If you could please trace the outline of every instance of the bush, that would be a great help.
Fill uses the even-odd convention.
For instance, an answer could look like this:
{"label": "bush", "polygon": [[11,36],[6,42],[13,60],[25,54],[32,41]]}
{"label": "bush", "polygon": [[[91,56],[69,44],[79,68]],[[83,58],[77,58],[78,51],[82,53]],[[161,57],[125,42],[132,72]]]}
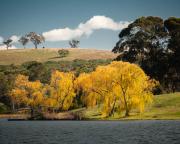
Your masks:
{"label": "bush", "polygon": [[61,49],[63,50],[58,50],[59,57],[61,58],[66,57],[69,53],[69,51],[67,50]]}
{"label": "bush", "polygon": [[4,114],[9,112],[9,108],[4,104],[0,102],[0,114]]}

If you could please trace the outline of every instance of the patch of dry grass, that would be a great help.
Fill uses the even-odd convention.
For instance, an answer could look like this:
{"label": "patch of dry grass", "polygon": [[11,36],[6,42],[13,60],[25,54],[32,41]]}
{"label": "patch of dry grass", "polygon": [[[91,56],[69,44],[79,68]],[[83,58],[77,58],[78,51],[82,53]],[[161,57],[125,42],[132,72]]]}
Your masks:
{"label": "patch of dry grass", "polygon": [[29,49],[20,49],[4,50],[0,50],[0,65],[5,65],[12,64],[19,65],[25,62],[32,61],[44,62],[49,61],[57,61],[64,60],[71,61],[77,59],[89,60],[94,59],[112,59],[116,58],[117,54],[112,53],[111,51],[105,50],[87,49],[74,48],[68,49],[70,53],[69,54],[67,57],[61,58],[59,57],[58,50],[62,49],[60,48],[53,48],[37,49],[33,49],[27,48]]}

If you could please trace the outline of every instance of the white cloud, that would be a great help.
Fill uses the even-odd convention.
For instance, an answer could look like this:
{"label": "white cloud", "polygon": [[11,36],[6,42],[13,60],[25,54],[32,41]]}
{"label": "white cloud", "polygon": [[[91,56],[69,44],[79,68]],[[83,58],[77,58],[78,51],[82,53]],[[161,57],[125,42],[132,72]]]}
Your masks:
{"label": "white cloud", "polygon": [[69,40],[75,38],[81,37],[83,33],[81,30],[77,29],[63,28],[65,29],[56,29],[46,32],[43,33],[43,35],[47,41],[58,41]]}
{"label": "white cloud", "polygon": [[4,38],[0,36],[0,45],[4,40]]}
{"label": "white cloud", "polygon": [[131,23],[127,21],[125,21],[115,22],[115,21],[108,17],[104,16],[93,16],[93,17],[84,23],[80,23],[78,27],[75,29],[71,29],[67,27],[63,29],[54,29],[47,32],[44,32],[43,35],[47,41],[60,41],[69,40],[75,38],[79,38],[85,35],[88,36],[94,32],[94,30],[103,29],[107,29],[111,30],[116,31],[120,30],[126,27]]}
{"label": "white cloud", "polygon": [[[0,45],[0,50],[6,50],[7,48],[6,45]],[[7,49],[17,49],[16,48],[13,44],[12,46]]]}
{"label": "white cloud", "polygon": [[20,38],[20,36],[13,35],[13,36],[10,37],[10,38],[12,41],[12,43],[17,43]]}

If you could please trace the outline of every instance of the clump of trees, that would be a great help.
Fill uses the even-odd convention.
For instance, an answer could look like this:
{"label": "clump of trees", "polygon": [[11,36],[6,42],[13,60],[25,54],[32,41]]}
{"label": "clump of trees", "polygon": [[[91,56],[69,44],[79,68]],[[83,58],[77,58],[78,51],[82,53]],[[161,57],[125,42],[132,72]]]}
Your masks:
{"label": "clump of trees", "polygon": [[107,117],[110,116],[116,112],[120,112],[124,110],[125,110],[125,116],[129,116],[129,112],[134,108],[138,108],[140,112],[143,112],[144,110],[145,105],[152,102],[152,98],[153,96],[152,92],[153,88],[157,85],[157,82],[153,80],[150,80],[148,76],[144,73],[142,69],[136,65],[125,62],[113,62],[109,65],[105,66],[99,66],[94,72],[87,74],[81,74],[77,79],[77,85],[79,92],[83,93],[83,100],[88,108],[90,106],[102,105],[102,114]]}
{"label": "clump of trees", "polygon": [[61,58],[65,57],[69,55],[69,51],[64,49],[60,49],[62,50],[58,50],[59,57]]}
{"label": "clump of trees", "polygon": [[145,105],[152,102],[152,96],[153,98],[152,89],[156,86],[157,82],[153,80],[150,80],[148,76],[144,73],[142,69],[136,65],[125,62],[113,62],[106,66],[100,66],[94,71],[88,74],[86,73],[81,74],[79,77],[75,77],[74,73],[70,72],[62,72],[54,70],[51,75],[51,79],[49,84],[42,84],[39,80],[33,81],[29,81],[28,77],[24,75],[17,75],[13,89],[10,92],[10,96],[12,103],[18,107],[24,106],[26,107],[30,107],[31,111],[31,116],[34,117],[34,111],[45,111],[49,110],[62,111],[66,111],[70,109],[74,104],[74,100],[79,96],[86,107],[93,106],[102,105],[101,111],[103,116],[110,116],[116,112],[121,112],[125,110],[125,116],[128,116],[130,111],[133,109],[138,108],[140,112],[143,112]]}
{"label": "clump of trees", "polygon": [[[41,35],[34,32],[31,32],[25,35],[26,36],[21,36],[18,41],[20,43],[21,43],[24,48],[25,48],[26,44],[31,41],[34,45],[36,50],[38,45],[43,43],[44,41],[45,43],[45,38]],[[7,38],[9,39],[3,41],[3,44],[6,45],[8,51],[9,46],[10,48],[13,42],[14,41],[10,38]],[[43,47],[44,49],[44,46]]]}
{"label": "clump of trees", "polygon": [[80,41],[78,40],[72,39],[74,40],[69,41],[69,44],[71,48],[77,48],[80,43]]}
{"label": "clump of trees", "polygon": [[16,78],[14,88],[11,90],[10,95],[13,106],[13,108],[15,104],[19,107],[22,105],[31,109],[31,118],[34,118],[35,113],[33,112],[37,111],[41,111],[43,107],[48,108],[52,108],[60,111],[67,110],[69,109],[72,104],[73,99],[75,96],[73,85],[74,75],[71,73],[65,73],[57,71],[52,72],[52,73],[50,85],[45,84],[47,85],[42,84],[39,80],[33,82],[28,80],[28,77],[23,75],[18,75]]}
{"label": "clump of trees", "polygon": [[142,17],[137,19],[126,28],[121,31],[119,35],[119,40],[116,44],[112,51],[116,53],[120,53],[116,60],[126,61],[138,64],[145,72],[147,74],[153,78],[157,79],[161,84],[160,88],[160,92],[164,92],[179,91],[180,89],[180,53],[179,49],[180,37],[180,19],[172,17],[164,21],[159,17],[154,17],[151,16],[147,17]]}
{"label": "clump of trees", "polygon": [[[50,84],[52,71],[56,69],[56,70],[64,72],[69,72],[73,71],[75,75],[76,76],[77,76],[81,73],[86,72],[86,73],[91,72],[99,65],[105,65],[109,64],[112,60],[87,60],[89,61],[83,60],[75,60],[73,61],[58,61],[60,62],[53,61],[45,62],[43,63],[34,61],[26,62],[21,65],[0,65],[0,102],[5,104],[8,108],[12,107],[11,101],[9,96],[9,92],[11,91],[14,86],[16,76],[20,74],[23,75],[28,76],[28,80],[31,81],[38,81],[38,80],[43,84]],[[79,96],[75,101],[78,105],[75,107],[79,107],[81,103],[80,98]]]}

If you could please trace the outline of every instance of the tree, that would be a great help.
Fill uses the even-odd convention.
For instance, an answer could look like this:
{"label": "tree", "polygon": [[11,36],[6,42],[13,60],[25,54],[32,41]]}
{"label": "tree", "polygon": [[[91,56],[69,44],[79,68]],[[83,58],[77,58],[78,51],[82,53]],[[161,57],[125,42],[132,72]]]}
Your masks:
{"label": "tree", "polygon": [[69,73],[60,72],[56,70],[52,72],[51,80],[50,84],[51,90],[51,99],[54,99],[55,104],[54,105],[56,108],[62,111],[64,110],[68,110],[73,103],[73,100],[75,97],[76,96],[74,88],[74,81],[75,77],[73,73],[69,72]]}
{"label": "tree", "polygon": [[164,23],[165,27],[169,30],[169,34],[171,37],[170,42],[169,40],[168,51],[170,52],[168,56],[169,59],[168,64],[168,73],[166,77],[167,81],[168,81],[169,89],[171,89],[173,92],[178,91],[180,90],[180,18],[171,17],[164,21]]}
{"label": "tree", "polygon": [[24,105],[30,107],[31,111],[31,118],[34,118],[34,111],[39,109],[42,104],[44,98],[43,97],[43,84],[38,81],[31,82],[29,81],[27,76],[21,75],[16,76],[15,85],[13,89],[11,90],[10,95],[13,105],[15,104],[19,105],[17,106]]}
{"label": "tree", "polygon": [[13,40],[9,38],[10,39],[8,39],[5,41],[3,41],[3,44],[5,44],[7,48],[8,51],[8,49],[11,45]]}
{"label": "tree", "polygon": [[29,76],[29,80],[32,81],[40,80],[40,82],[45,83],[49,83],[50,79],[50,70],[47,70],[47,66],[46,68],[45,65],[39,62],[33,61],[29,62],[27,62],[23,64],[23,66],[27,71],[27,73],[25,73]]}
{"label": "tree", "polygon": [[25,50],[25,45],[29,42],[29,38],[25,37],[27,36],[23,36],[18,40],[23,46]]}
{"label": "tree", "polygon": [[125,116],[128,116],[130,111],[134,108],[138,108],[140,112],[143,112],[145,105],[151,102],[152,102],[152,90],[156,84],[156,82],[154,81],[149,80],[149,77],[145,74],[141,68],[136,65],[125,62],[113,62],[109,65],[105,66],[99,66],[94,72],[87,74],[82,74],[77,78],[76,83],[77,89],[82,92],[83,99],[87,106],[92,106],[99,105],[99,107],[102,103],[102,114],[105,116],[111,116],[115,112],[125,110]]}
{"label": "tree", "polygon": [[69,51],[64,49],[60,49],[62,50],[58,50],[59,57],[61,58],[66,57],[69,53]]}
{"label": "tree", "polygon": [[158,84],[155,80],[150,80],[149,78],[139,66],[125,62],[112,62],[109,67],[113,67],[117,69],[114,80],[114,83],[117,85],[121,96],[120,95],[120,99],[122,106],[122,108],[125,109],[125,116],[128,116],[131,109],[136,108],[138,108],[142,113],[144,110],[145,103],[146,104],[152,102],[152,95],[153,97],[152,91],[154,87]]}
{"label": "tree", "polygon": [[45,39],[42,35],[36,34],[35,32],[31,32],[25,36],[34,44],[35,48],[36,49],[37,49],[37,45],[38,45],[45,41]]}
{"label": "tree", "polygon": [[[170,18],[170,20],[168,20],[162,21],[164,20],[158,17],[154,17],[150,16],[151,17],[142,17],[137,19],[126,28],[121,31],[119,35],[120,40],[118,41],[112,51],[116,53],[120,53],[120,54],[116,59],[116,60],[120,60],[127,61],[140,65],[145,72],[147,74],[153,78],[158,79],[156,80],[160,81],[162,87],[163,87],[162,91],[172,91],[172,89],[169,89],[168,86],[175,82],[174,80],[170,82],[167,77],[171,76],[172,75],[177,75],[175,71],[170,68],[171,59],[178,59],[178,57],[176,56],[175,57],[171,57],[172,53],[176,53],[175,55],[179,54],[178,53],[178,51],[172,51],[173,47],[175,48],[178,44],[179,39],[177,41],[178,34],[173,35],[172,29],[177,32],[179,28],[180,29],[179,25],[179,20],[174,18]],[[175,86],[176,88],[174,89],[178,90],[178,86]],[[177,35],[176,39],[175,35]],[[177,81],[176,84],[177,85]]]}
{"label": "tree", "polygon": [[11,88],[12,88],[13,78],[12,76],[4,74],[4,72],[0,72],[0,104],[1,102],[8,106],[12,106],[10,104],[10,100],[8,96],[8,93]]}
{"label": "tree", "polygon": [[69,46],[70,44],[71,48],[77,48],[80,42],[79,40],[74,40],[74,39],[70,41],[69,42]]}
{"label": "tree", "polygon": [[28,77],[23,75],[18,75],[15,80],[14,88],[10,91],[10,96],[13,109],[13,110],[15,109],[15,105],[21,106],[19,105],[26,104],[27,102],[27,98],[26,85],[28,82]]}

